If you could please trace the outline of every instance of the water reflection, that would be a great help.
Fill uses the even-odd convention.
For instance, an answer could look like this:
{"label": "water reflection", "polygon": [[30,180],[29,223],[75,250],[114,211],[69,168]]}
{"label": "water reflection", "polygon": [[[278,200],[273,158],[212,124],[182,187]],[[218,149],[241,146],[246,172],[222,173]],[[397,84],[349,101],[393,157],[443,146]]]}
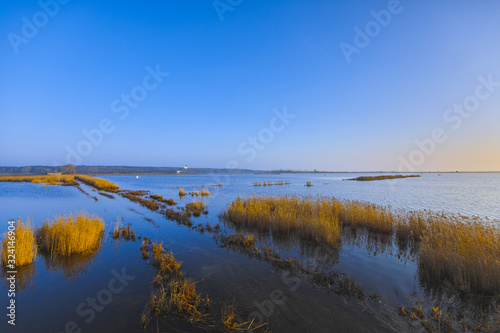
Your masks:
{"label": "water reflection", "polygon": [[93,253],[81,255],[82,254],[75,254],[67,256],[50,256],[50,254],[45,253],[41,253],[42,258],[44,259],[45,267],[48,271],[57,272],[61,272],[61,276],[65,279],[69,281],[77,280],[81,274],[86,274],[92,262],[97,256],[98,252]]}
{"label": "water reflection", "polygon": [[[34,284],[34,278],[37,274],[36,262],[26,265],[16,267],[15,280],[16,288],[16,292],[26,290],[33,290]],[[11,277],[11,274],[7,273],[8,271],[6,268],[2,267],[0,271],[1,278],[2,282],[2,285],[9,289],[10,287],[10,280],[6,280]]]}

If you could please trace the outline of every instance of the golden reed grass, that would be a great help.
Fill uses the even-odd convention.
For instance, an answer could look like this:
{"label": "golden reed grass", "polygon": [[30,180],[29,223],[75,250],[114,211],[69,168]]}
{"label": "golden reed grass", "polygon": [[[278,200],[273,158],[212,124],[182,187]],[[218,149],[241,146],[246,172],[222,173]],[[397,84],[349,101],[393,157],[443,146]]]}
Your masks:
{"label": "golden reed grass", "polygon": [[472,221],[467,223],[462,222],[456,223],[448,221],[440,223],[435,223],[423,233],[419,263],[420,275],[426,281],[439,282],[447,279],[456,287],[465,292],[496,294],[500,291],[500,229],[477,222]]}
{"label": "golden reed grass", "polygon": [[89,216],[86,212],[81,214],[59,215],[51,222],[47,220],[43,224],[41,228],[37,230],[37,236],[40,248],[52,255],[62,255],[66,256],[74,253],[83,254],[91,253],[100,247],[102,238],[104,231],[104,222],[99,218],[95,216]]}
{"label": "golden reed grass", "polygon": [[76,175],[75,178],[87,184],[100,190],[112,191],[116,191],[120,188],[115,184],[105,179],[97,178],[85,175]]}
{"label": "golden reed grass", "polygon": [[89,185],[94,187],[99,190],[114,191],[118,190],[119,188],[117,185],[107,180],[93,177],[85,175],[13,175],[9,176],[0,176],[0,182],[20,182],[41,183],[45,183],[48,185],[54,185],[77,186],[78,184],[77,179]]}
{"label": "golden reed grass", "polygon": [[75,175],[13,175],[9,176],[0,176],[0,182],[20,182],[41,183],[45,183],[49,185],[68,185],[73,186],[78,184],[75,179]]}
{"label": "golden reed grass", "polygon": [[187,194],[182,187],[179,189],[179,196],[181,197],[186,195]]}
{"label": "golden reed grass", "polygon": [[230,204],[224,215],[225,218],[234,224],[243,227],[256,228],[260,231],[269,232],[276,236],[297,236],[305,240],[312,240],[320,242],[333,243],[338,243],[341,239],[342,233],[341,224],[338,219],[334,214],[333,203],[325,200],[321,201],[310,198],[301,198],[294,196],[271,197],[253,196],[244,200],[240,198]]}
{"label": "golden reed grass", "polygon": [[341,240],[343,226],[359,228],[396,237],[401,243],[410,242],[418,243],[420,248],[417,253],[420,277],[428,282],[442,282],[447,279],[458,289],[469,292],[493,294],[500,292],[500,229],[481,219],[441,212],[393,210],[390,206],[386,206],[350,200],[338,200],[333,198],[284,196],[252,196],[245,199],[238,198],[227,207],[222,216],[234,225],[264,232],[272,232],[273,236],[283,236],[298,235],[301,239],[334,244]]}
{"label": "golden reed grass", "polygon": [[[32,263],[37,258],[37,246],[33,227],[29,219],[25,222],[23,222],[19,219],[16,224],[15,234],[9,236],[8,233],[4,233],[6,238],[2,241],[1,248],[2,255],[1,260],[2,265],[5,266],[13,262],[8,260],[15,260],[15,266],[18,267]],[[15,251],[10,250],[8,246],[14,247]],[[8,238],[14,236],[12,240]],[[9,255],[13,255],[10,258]]]}

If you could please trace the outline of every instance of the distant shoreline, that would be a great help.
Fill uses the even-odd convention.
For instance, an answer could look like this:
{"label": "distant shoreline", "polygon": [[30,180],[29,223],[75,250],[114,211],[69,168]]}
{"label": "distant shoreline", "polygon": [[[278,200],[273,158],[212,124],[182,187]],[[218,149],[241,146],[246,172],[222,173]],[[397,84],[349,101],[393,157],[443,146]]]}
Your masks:
{"label": "distant shoreline", "polygon": [[[270,170],[234,169],[212,168],[168,167],[148,167],[126,166],[74,166],[76,174],[101,175],[185,175],[213,174],[217,175],[226,174],[257,174],[267,175],[290,174],[387,174],[398,174],[402,175],[419,173],[417,174],[438,173],[442,174],[461,173],[500,173],[500,171],[416,171],[410,172],[388,171],[322,171],[316,170],[310,171],[292,170],[288,169]],[[0,166],[0,175],[42,175],[61,172],[61,166],[41,166],[23,166],[19,167],[11,166]]]}

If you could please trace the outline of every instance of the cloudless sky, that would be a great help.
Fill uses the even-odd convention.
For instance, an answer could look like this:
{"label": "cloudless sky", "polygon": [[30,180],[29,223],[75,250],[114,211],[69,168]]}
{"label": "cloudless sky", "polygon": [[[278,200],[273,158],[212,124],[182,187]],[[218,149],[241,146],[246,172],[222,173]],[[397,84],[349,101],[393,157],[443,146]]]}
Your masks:
{"label": "cloudless sky", "polygon": [[[371,11],[387,11],[393,1],[334,1],[330,0],[220,1],[201,0],[141,1],[70,1],[51,16],[44,14],[40,2],[5,0],[0,3],[0,165],[8,166],[64,164],[68,162],[90,165],[179,166],[185,164],[194,167],[321,170],[343,171],[394,170],[500,170],[500,1],[402,0],[388,22],[376,25]],[[123,95],[130,95],[148,74],[147,68],[169,73],[125,116],[116,110]],[[356,47],[356,31],[365,31],[366,26],[373,28],[369,43],[358,48],[347,61],[340,45]],[[447,110],[466,101],[473,103],[477,89],[488,94],[465,116]],[[94,136],[95,142],[91,144],[82,131],[94,133],[104,119],[113,130]],[[25,38],[26,24],[40,24],[37,32]],[[282,122],[273,118],[285,111],[295,117]],[[431,133],[440,128],[440,143],[434,140]],[[480,77],[493,83],[482,89]],[[54,10],[55,0],[41,0]]]}

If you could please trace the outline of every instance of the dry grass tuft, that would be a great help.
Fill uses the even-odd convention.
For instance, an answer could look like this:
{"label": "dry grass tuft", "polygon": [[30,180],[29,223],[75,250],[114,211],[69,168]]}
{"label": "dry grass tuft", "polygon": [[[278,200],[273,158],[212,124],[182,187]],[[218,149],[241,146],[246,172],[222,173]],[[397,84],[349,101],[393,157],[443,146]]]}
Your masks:
{"label": "dry grass tuft", "polygon": [[104,222],[99,218],[95,216],[89,216],[86,212],[81,214],[59,215],[50,223],[47,219],[37,233],[40,249],[50,253],[52,255],[70,255],[74,253],[85,254],[94,252],[100,247],[104,229]]}
{"label": "dry grass tuft", "polygon": [[186,195],[187,194],[182,187],[179,189],[179,196],[181,197]]}
{"label": "dry grass tuft", "polygon": [[2,242],[0,247],[2,252],[1,263],[4,267],[15,263],[15,267],[18,267],[32,263],[37,258],[37,248],[35,238],[34,229],[29,219],[24,223],[19,219],[16,224],[15,232],[7,233],[3,233],[6,237]]}

